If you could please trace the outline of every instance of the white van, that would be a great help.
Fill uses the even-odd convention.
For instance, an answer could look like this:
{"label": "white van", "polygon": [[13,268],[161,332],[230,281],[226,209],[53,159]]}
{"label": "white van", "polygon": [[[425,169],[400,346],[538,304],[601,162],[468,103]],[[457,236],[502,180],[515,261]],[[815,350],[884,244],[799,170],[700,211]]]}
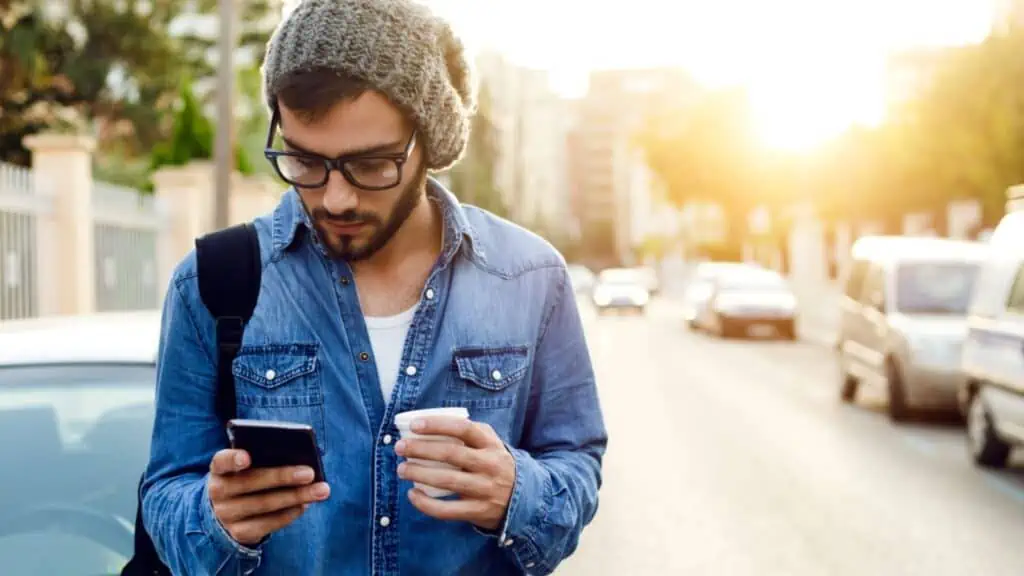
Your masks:
{"label": "white van", "polygon": [[867,236],[857,240],[851,248],[851,264],[845,275],[837,344],[839,355],[842,402],[853,402],[860,388],[871,388],[884,392],[888,399],[888,412],[893,421],[904,421],[922,409],[956,409],[958,389],[963,378],[960,362],[961,349],[967,332],[967,316],[975,283],[988,253],[988,247],[981,243],[926,237]]}
{"label": "white van", "polygon": [[969,330],[962,357],[963,369],[966,377],[958,393],[959,405],[966,418],[970,453],[977,464],[986,467],[1004,467],[1014,446],[1024,445],[1024,212],[1015,212],[1005,216],[989,240],[990,250],[986,263],[978,280],[969,313]]}

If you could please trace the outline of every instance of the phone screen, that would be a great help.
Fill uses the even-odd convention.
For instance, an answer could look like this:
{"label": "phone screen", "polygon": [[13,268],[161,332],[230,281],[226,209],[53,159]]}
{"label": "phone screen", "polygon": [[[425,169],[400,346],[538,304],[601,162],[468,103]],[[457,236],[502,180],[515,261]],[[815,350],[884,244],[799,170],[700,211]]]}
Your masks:
{"label": "phone screen", "polygon": [[308,466],[314,470],[314,482],[325,481],[322,464],[314,430],[309,425],[287,422],[236,419],[228,422],[227,429],[232,448],[244,450],[250,455],[253,468],[265,468],[295,466]]}

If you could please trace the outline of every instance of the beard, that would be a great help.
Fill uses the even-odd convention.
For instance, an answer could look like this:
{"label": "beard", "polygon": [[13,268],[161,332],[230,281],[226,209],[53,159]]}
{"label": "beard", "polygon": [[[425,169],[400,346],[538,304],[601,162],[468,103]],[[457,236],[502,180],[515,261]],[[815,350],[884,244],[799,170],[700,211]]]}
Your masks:
{"label": "beard", "polygon": [[[354,262],[367,259],[386,246],[409,217],[419,203],[426,179],[426,169],[421,167],[402,189],[389,214],[382,220],[377,214],[352,210],[333,215],[321,206],[311,210],[311,218],[329,256],[335,259],[347,262]],[[329,232],[323,224],[327,222],[342,224],[360,224],[369,230],[369,236],[365,241],[361,241],[359,236],[349,235],[339,235]]]}

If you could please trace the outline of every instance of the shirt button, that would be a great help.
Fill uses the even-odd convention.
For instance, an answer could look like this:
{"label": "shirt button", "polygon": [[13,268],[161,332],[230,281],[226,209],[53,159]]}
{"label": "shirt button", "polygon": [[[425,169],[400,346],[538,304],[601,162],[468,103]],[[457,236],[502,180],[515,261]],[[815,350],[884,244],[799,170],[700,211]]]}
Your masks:
{"label": "shirt button", "polygon": [[417,368],[413,365],[411,365],[407,367],[405,371],[408,376],[415,376],[417,372]]}
{"label": "shirt button", "polygon": [[276,372],[272,369],[268,369],[265,374],[265,376],[266,380],[271,381],[275,379],[276,377]]}
{"label": "shirt button", "polygon": [[496,381],[500,381],[503,377],[502,373],[498,370],[494,370],[491,374],[492,379]]}
{"label": "shirt button", "polygon": [[393,439],[391,435],[387,434],[382,438],[382,440],[383,444],[388,445],[390,445]]}
{"label": "shirt button", "polygon": [[346,276],[342,276],[339,280],[341,284],[346,286],[349,285],[350,281],[349,277]]}
{"label": "shirt button", "polygon": [[425,295],[428,300],[432,300],[434,298],[435,294],[434,290],[432,289],[427,289]]}
{"label": "shirt button", "polygon": [[510,539],[505,540],[504,545],[506,547],[511,547],[514,543],[513,539],[509,538]]}
{"label": "shirt button", "polygon": [[535,562],[530,562],[525,565],[526,568],[532,568],[535,566]]}
{"label": "shirt button", "polygon": [[364,362],[368,360],[370,355],[366,352],[361,352],[359,355],[359,359]]}
{"label": "shirt button", "polygon": [[390,518],[386,516],[382,516],[379,521],[380,526],[383,527],[388,527],[390,524]]}

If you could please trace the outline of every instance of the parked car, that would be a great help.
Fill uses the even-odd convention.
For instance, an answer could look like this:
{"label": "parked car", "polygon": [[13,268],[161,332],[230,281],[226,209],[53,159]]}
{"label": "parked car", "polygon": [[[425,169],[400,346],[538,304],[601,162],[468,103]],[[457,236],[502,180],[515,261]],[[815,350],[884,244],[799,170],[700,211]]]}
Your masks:
{"label": "parked car", "polygon": [[641,270],[632,268],[610,268],[602,271],[598,276],[592,295],[592,301],[600,314],[610,310],[626,310],[643,314],[650,299],[650,294],[647,282]]}
{"label": "parked car", "polygon": [[889,416],[895,421],[905,420],[919,409],[955,409],[957,388],[962,376],[960,356],[967,329],[966,316],[975,281],[987,251],[986,244],[938,238],[875,236],[861,238],[851,247],[852,262],[844,278],[844,293],[840,301],[840,326],[838,342],[841,385],[840,398],[851,403],[862,386],[878,388],[887,395]]}
{"label": "parked car", "polygon": [[684,317],[689,328],[698,329],[697,318],[703,312],[710,301],[714,287],[714,279],[718,274],[734,270],[749,270],[756,267],[750,264],[735,262],[700,262],[693,271],[689,280],[683,297]]}
{"label": "parked car", "polygon": [[148,460],[154,414],[155,366],[159,335],[159,312],[145,312],[17,321],[0,324],[0,454],[0,557],[4,576],[33,576],[44,574],[87,576],[118,573],[132,554],[138,482]]}
{"label": "parked car", "polygon": [[789,340],[796,340],[797,300],[785,279],[775,271],[748,266],[720,271],[715,275],[707,305],[698,314],[696,322],[698,328],[729,338],[746,336],[751,328],[764,326],[772,328],[778,335]]}
{"label": "parked car", "polygon": [[1013,447],[1024,445],[1024,213],[1018,212],[1006,215],[989,239],[990,251],[978,280],[969,311],[967,336],[962,357],[964,376],[958,395],[959,406],[966,418],[968,444],[971,457],[976,464],[987,467],[1002,467],[1006,465]]}

